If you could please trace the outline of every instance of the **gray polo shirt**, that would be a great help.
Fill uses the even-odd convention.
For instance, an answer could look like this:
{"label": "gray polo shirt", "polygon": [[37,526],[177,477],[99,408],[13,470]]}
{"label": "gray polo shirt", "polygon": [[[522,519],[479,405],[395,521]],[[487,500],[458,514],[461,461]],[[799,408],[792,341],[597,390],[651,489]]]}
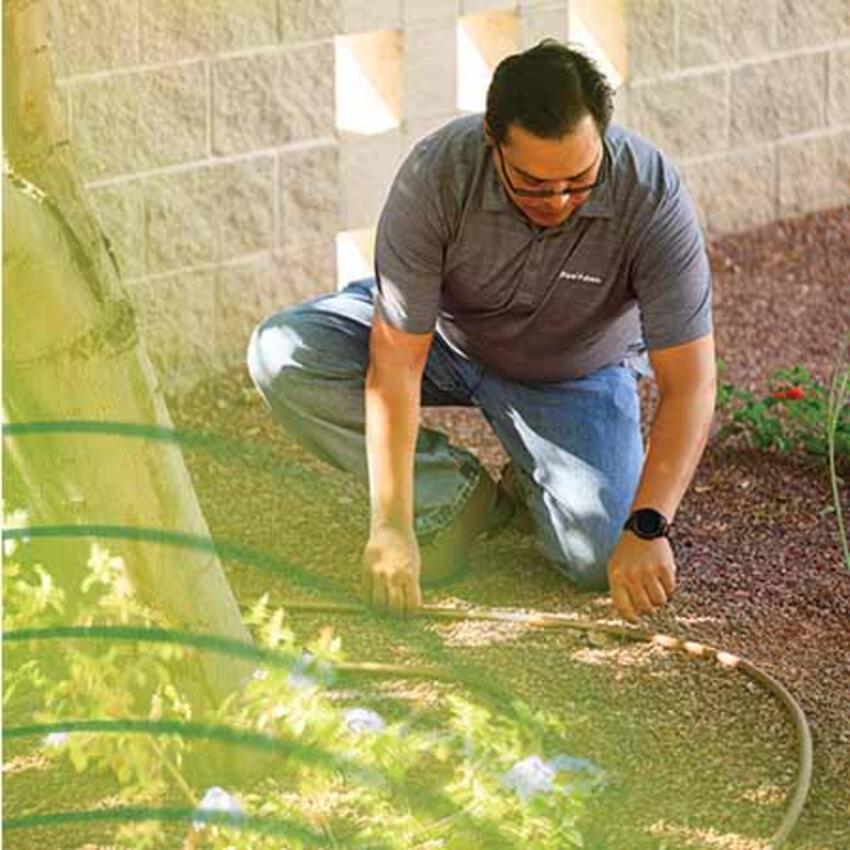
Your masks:
{"label": "gray polo shirt", "polygon": [[530,382],[555,382],[576,378],[625,359],[643,375],[653,374],[645,351],[679,345],[712,331],[710,272],[701,231],[691,202],[674,167],[659,149],[629,130],[612,123],[604,139],[607,152],[604,182],[559,226],[545,228],[530,222],[508,197],[497,175],[493,149],[485,145],[482,114],[458,117],[418,142],[406,157],[394,179],[378,223],[375,255],[376,309],[394,328],[418,334],[436,330],[456,351],[506,378]]}

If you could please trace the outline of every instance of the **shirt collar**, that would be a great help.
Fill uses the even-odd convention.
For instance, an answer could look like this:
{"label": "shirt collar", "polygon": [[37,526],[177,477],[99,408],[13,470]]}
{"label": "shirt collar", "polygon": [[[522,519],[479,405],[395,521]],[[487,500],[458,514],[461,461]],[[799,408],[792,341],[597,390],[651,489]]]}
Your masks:
{"label": "shirt collar", "polygon": [[[579,217],[588,217],[609,218],[613,216],[612,195],[613,167],[613,152],[607,137],[603,142],[607,150],[605,183],[593,190],[591,195],[573,214]],[[482,210],[514,212],[515,207],[508,197],[499,177],[495,162],[495,148],[488,145],[482,196]]]}

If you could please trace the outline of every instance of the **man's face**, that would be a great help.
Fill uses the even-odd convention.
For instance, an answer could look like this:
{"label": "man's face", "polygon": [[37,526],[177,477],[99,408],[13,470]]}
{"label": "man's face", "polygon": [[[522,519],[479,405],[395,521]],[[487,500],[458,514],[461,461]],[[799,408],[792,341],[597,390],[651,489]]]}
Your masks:
{"label": "man's face", "polygon": [[591,185],[597,179],[603,158],[602,140],[591,116],[587,115],[579,123],[574,130],[558,140],[539,138],[515,124],[509,125],[507,136],[501,147],[501,159],[494,146],[494,161],[504,189],[514,204],[534,223],[546,227],[559,226],[590,195],[590,191],[545,197],[528,197],[518,194],[514,190],[560,190]]}

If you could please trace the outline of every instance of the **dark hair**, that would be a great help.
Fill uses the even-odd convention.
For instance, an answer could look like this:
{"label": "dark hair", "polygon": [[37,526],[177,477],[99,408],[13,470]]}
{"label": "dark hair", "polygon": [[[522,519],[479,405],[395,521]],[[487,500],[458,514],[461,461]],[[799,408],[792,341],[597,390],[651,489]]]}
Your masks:
{"label": "dark hair", "polygon": [[486,104],[486,119],[496,143],[503,144],[506,140],[509,124],[515,123],[534,135],[547,139],[559,139],[573,130],[586,115],[591,115],[601,136],[610,124],[613,108],[611,87],[594,61],[578,50],[567,46],[550,37],[526,51],[506,57],[496,68],[488,90]]}

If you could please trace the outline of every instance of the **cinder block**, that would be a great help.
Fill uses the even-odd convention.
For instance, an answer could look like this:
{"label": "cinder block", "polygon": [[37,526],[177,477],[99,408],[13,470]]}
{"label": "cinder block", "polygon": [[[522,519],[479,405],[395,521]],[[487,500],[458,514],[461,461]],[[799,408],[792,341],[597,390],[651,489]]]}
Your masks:
{"label": "cinder block", "polygon": [[778,45],[780,49],[792,49],[801,47],[825,45],[850,37],[850,4],[845,0],[778,0],[777,21]]}
{"label": "cinder block", "polygon": [[651,140],[673,157],[697,156],[723,150],[726,146],[726,129],[728,120],[726,71],[719,71],[678,79],[654,82],[629,89],[629,119],[634,129]]}
{"label": "cinder block", "polygon": [[615,87],[620,86],[628,75],[627,29],[626,0],[607,0],[601,3],[596,0],[569,0],[569,32],[570,40],[580,45],[589,56],[594,59],[608,79],[609,83]]}
{"label": "cinder block", "polygon": [[701,0],[680,0],[679,11],[680,55],[680,66],[685,67],[707,64],[725,64],[732,60],[755,56],[768,52],[775,48],[774,0],[715,0],[708,2]]}
{"label": "cinder block", "polygon": [[800,133],[823,126],[825,121],[826,79],[826,52],[774,60],[732,70],[730,139],[732,146],[743,146],[796,133]]}
{"label": "cinder block", "polygon": [[[510,12],[492,12],[484,14],[472,15],[461,19],[459,33],[461,39],[458,60],[458,107],[466,111],[484,111],[486,104],[486,93],[494,71],[502,60],[518,51],[520,39],[517,15]],[[485,79],[478,70],[482,61],[488,72]]]}
{"label": "cinder block", "polygon": [[850,203],[850,130],[842,130],[833,137],[833,147],[835,159],[835,187],[837,204],[842,205]]}
{"label": "cinder block", "polygon": [[525,7],[520,9],[519,16],[519,44],[520,50],[525,50],[536,45],[545,38],[554,38],[562,42],[567,42],[569,37],[569,19],[567,2],[561,2],[538,7]]}
{"label": "cinder block", "polygon": [[422,27],[407,30],[405,34],[404,69],[404,117],[422,118],[450,113],[454,110],[456,101],[456,22],[453,17]]}
{"label": "cinder block", "polygon": [[123,278],[131,278],[143,275],[145,270],[145,248],[143,224],[143,202],[137,181],[90,189],[89,194],[99,223],[110,244],[115,255]]}
{"label": "cinder block", "polygon": [[833,125],[850,123],[850,47],[838,50],[832,51],[829,58],[829,71],[828,122]]}
{"label": "cinder block", "polygon": [[460,13],[460,0],[403,0],[403,24],[405,28],[420,26],[424,24],[432,23],[449,18],[456,18]]}
{"label": "cinder block", "polygon": [[343,135],[340,144],[342,181],[341,188],[341,229],[352,230],[373,226],[377,221],[390,186],[401,161],[402,145],[402,133],[397,129],[389,132],[371,136]]}
{"label": "cinder block", "polygon": [[277,240],[278,245],[285,248],[333,240],[335,234],[340,228],[340,184],[339,151],[336,143],[302,150],[281,152],[279,156],[279,182],[280,228]]}
{"label": "cinder block", "polygon": [[625,4],[627,33],[628,77],[632,81],[643,78],[650,78],[675,69],[677,65],[676,46],[676,19],[675,0],[633,0]]}
{"label": "cinder block", "polygon": [[315,296],[335,291],[336,273],[336,252],[335,239],[303,246],[295,246],[275,251],[273,256],[274,273],[281,299],[281,306],[300,303]]}
{"label": "cinder block", "polygon": [[203,63],[199,62],[154,71],[117,74],[103,79],[80,81],[72,86],[73,141],[81,171],[87,178],[100,178],[194,160],[206,155],[206,89]]}
{"label": "cinder block", "polygon": [[218,261],[272,248],[274,244],[274,169],[273,156],[263,156],[240,162],[208,169],[207,181],[209,197],[215,198],[219,206],[219,213],[215,220],[218,228],[216,236],[217,246],[215,257]]}
{"label": "cinder block", "polygon": [[138,32],[136,15],[126,16],[126,0],[90,0],[84,3],[72,3],[65,0],[48,0],[47,5],[49,35],[52,47],[51,57],[57,77],[137,64],[138,60]]}
{"label": "cinder block", "polygon": [[196,383],[209,375],[209,365],[213,349],[214,309],[213,275],[211,271],[191,271],[152,280],[139,280],[128,287],[128,292],[136,309],[140,331],[161,387],[167,394],[178,394],[189,391]]}
{"label": "cinder block", "polygon": [[377,30],[334,38],[335,60],[335,122],[338,130],[366,134],[380,133],[399,125],[403,107],[403,85],[404,65],[403,34],[396,30]]}
{"label": "cinder block", "polygon": [[306,140],[332,135],[334,131],[334,58],[332,41],[291,49],[269,55],[221,60],[213,65],[213,113],[212,140],[214,154],[224,154],[277,146],[298,140]]}
{"label": "cinder block", "polygon": [[372,31],[401,29],[403,25],[402,0],[341,0],[341,33],[345,34]]}
{"label": "cinder block", "polygon": [[287,293],[275,274],[275,265],[271,253],[242,262],[216,267],[213,279],[214,305],[214,329],[215,361],[218,368],[225,369],[244,363],[246,350],[250,335],[257,324],[283,306]]}
{"label": "cinder block", "polygon": [[696,204],[703,227],[713,235],[739,231],[767,223],[776,217],[776,153],[771,145],[759,149],[730,153],[699,162],[682,164],[682,177]]}
{"label": "cinder block", "polygon": [[279,0],[281,37],[284,43],[293,43],[329,39],[342,30],[343,15],[339,0]]}
{"label": "cinder block", "polygon": [[158,272],[205,263],[217,262],[249,253],[269,250],[273,247],[274,213],[274,170],[272,157],[262,157],[243,162],[202,168],[174,174],[161,175],[144,182],[144,217],[146,232],[146,268],[148,272]]}
{"label": "cinder block", "polygon": [[154,62],[180,59],[255,46],[271,45],[278,42],[276,0],[161,0],[140,0],[141,40],[142,57],[145,61]]}
{"label": "cinder block", "polygon": [[850,196],[850,146],[848,140],[850,133],[844,133],[782,143],[779,148],[779,213],[784,217],[836,206],[847,201]]}

